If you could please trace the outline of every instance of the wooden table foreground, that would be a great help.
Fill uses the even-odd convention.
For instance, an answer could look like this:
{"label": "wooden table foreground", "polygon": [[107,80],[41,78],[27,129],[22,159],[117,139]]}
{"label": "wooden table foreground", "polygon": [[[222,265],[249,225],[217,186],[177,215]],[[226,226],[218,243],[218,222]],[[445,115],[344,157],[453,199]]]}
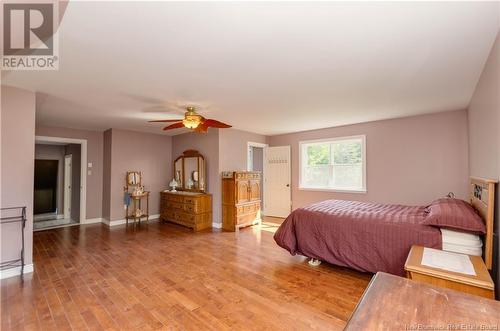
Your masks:
{"label": "wooden table foreground", "polygon": [[345,330],[498,330],[500,326],[500,302],[444,288],[434,286],[385,273],[379,272],[373,278],[347,324]]}

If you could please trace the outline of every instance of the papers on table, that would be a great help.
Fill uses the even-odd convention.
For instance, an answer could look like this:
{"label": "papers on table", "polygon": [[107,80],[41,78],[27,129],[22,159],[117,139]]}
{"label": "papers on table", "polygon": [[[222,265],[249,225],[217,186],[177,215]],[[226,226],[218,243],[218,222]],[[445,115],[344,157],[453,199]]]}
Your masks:
{"label": "papers on table", "polygon": [[474,268],[469,256],[463,254],[448,252],[440,250],[429,248],[423,248],[423,254],[421,264],[427,266],[435,268],[443,269],[449,271],[466,274],[476,276]]}

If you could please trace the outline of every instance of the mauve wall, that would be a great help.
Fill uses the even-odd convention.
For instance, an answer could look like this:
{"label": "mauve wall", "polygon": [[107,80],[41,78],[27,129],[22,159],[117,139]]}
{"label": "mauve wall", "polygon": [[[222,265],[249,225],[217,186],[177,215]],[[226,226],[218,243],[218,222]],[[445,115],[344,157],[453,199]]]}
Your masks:
{"label": "mauve wall", "polygon": [[[291,145],[292,163],[292,204],[294,209],[311,203],[329,199],[339,199],[415,205],[424,205],[437,198],[445,196],[449,191],[453,191],[459,198],[466,198],[468,186],[468,143],[466,111],[453,111],[442,113],[365,123],[268,137],[269,146]],[[308,140],[366,134],[367,154],[367,194],[339,193],[298,190],[299,171],[298,167],[299,161],[298,145],[300,140]]]}
{"label": "mauve wall", "polygon": [[57,160],[58,162],[57,188],[56,195],[56,202],[57,214],[64,214],[64,209],[63,200],[64,194],[63,189],[64,185],[64,167],[65,145],[57,145],[35,144],[35,160]]}
{"label": "mauve wall", "polygon": [[125,179],[127,171],[139,171],[143,172],[142,182],[146,190],[150,191],[149,211],[152,215],[160,213],[160,192],[168,187],[168,183],[172,176],[172,137],[163,135],[144,133],[132,131],[111,129],[111,175],[110,198],[110,220],[120,220],[125,218],[125,213],[123,200],[124,194]]}
{"label": "mauve wall", "polygon": [[[203,134],[191,132],[178,135],[172,137],[172,159],[174,159],[181,155],[186,150],[193,149],[198,151],[205,157],[207,176],[206,180],[207,192],[212,194],[213,212],[213,223],[221,223],[221,185],[219,171],[219,134],[221,130],[210,128],[207,133]],[[169,179],[171,180],[173,176],[172,171],[169,175]]]}
{"label": "mauve wall", "polygon": [[244,131],[233,129],[221,129],[219,132],[219,163],[220,171],[243,171],[247,170],[248,142],[266,143],[266,136]]}
{"label": "mauve wall", "polygon": [[[1,175],[0,179],[1,193],[1,207],[8,207],[27,206],[27,224],[25,230],[25,264],[32,264],[33,198],[34,176],[35,119],[35,93],[13,87],[1,86],[1,154]],[[19,257],[21,240],[19,228],[19,224],[2,225],[0,249],[1,253],[0,261],[5,261]]]}
{"label": "mauve wall", "polygon": [[[490,54],[473,96],[468,110],[469,128],[469,149],[470,157],[469,161],[470,175],[485,178],[496,179],[500,179],[500,69],[500,35],[497,35],[496,41]],[[497,286],[500,284],[500,244],[498,238],[500,231],[499,213],[500,199],[500,193],[497,186],[495,226],[496,240],[495,264],[493,268],[496,272]],[[497,291],[497,299],[499,296],[499,291]]]}
{"label": "mauve wall", "polygon": [[87,139],[87,162],[92,163],[91,174],[87,176],[86,216],[87,219],[98,218],[102,217],[102,210],[103,166],[103,132],[63,128],[40,126],[36,126],[36,136],[45,136],[69,138],[80,139]]}

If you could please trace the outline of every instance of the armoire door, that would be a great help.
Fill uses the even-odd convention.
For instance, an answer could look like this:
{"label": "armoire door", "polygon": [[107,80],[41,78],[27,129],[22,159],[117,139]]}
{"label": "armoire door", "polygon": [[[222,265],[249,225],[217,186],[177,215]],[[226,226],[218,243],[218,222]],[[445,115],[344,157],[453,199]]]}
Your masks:
{"label": "armoire door", "polygon": [[260,194],[261,196],[261,187],[260,180],[250,180],[249,183],[250,188],[249,193],[250,196],[249,197],[251,201],[259,200],[261,199]]}
{"label": "armoire door", "polygon": [[247,202],[250,200],[249,193],[249,181],[247,180],[237,180],[236,183],[236,204]]}

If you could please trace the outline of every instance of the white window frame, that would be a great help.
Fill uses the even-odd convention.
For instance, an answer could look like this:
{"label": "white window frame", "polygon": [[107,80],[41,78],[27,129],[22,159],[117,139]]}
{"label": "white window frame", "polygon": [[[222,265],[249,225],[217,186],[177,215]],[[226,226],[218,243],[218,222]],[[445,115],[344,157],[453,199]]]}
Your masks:
{"label": "white window frame", "polygon": [[[303,141],[299,141],[299,190],[310,191],[325,191],[329,192],[352,193],[367,193],[367,185],[366,166],[367,162],[366,157],[366,135],[357,135],[353,136],[346,136],[329,138]],[[318,188],[304,187],[302,183],[302,178],[303,168],[302,170],[303,154],[302,156],[303,145],[314,143],[328,142],[332,142],[346,140],[351,140],[354,139],[361,139],[362,143],[362,158],[363,162],[362,167],[362,181],[363,187],[360,189],[346,189],[324,188]]]}

